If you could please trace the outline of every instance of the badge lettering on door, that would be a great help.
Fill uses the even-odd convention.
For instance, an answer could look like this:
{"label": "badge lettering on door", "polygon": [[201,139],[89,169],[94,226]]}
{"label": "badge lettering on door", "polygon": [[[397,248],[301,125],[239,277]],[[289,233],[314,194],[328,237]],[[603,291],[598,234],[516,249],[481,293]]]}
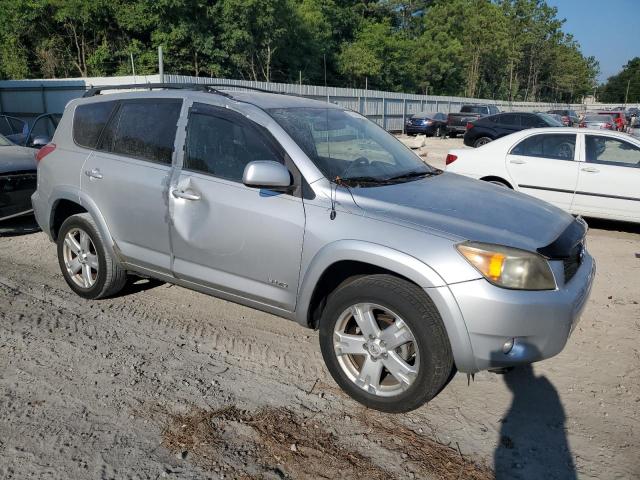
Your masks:
{"label": "badge lettering on door", "polygon": [[281,288],[288,289],[288,285],[287,283],[276,280],[270,277],[269,278],[269,282]]}

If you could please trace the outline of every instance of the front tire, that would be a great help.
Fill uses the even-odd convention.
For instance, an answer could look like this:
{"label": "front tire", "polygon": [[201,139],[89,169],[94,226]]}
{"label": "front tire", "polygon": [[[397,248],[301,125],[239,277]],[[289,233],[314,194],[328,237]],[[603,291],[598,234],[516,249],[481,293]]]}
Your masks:
{"label": "front tire", "polygon": [[88,299],[98,299],[114,295],[120,291],[125,286],[127,279],[127,273],[105,247],[105,244],[94,221],[88,213],[84,213],[71,216],[65,220],[60,229],[57,240],[57,250],[59,263],[64,279],[72,290],[81,297]]}
{"label": "front tire", "polygon": [[391,275],[381,274],[361,277],[339,288],[330,295],[320,321],[320,346],[327,368],[338,385],[354,399],[368,407],[387,412],[396,413],[414,410],[435,397],[451,378],[454,367],[451,349],[443,322],[434,304],[424,291],[414,284]]}

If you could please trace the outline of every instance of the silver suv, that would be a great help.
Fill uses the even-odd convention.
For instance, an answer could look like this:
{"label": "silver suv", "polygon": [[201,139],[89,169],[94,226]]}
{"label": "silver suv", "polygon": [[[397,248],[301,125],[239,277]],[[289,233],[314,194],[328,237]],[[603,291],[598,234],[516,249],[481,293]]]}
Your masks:
{"label": "silver suv", "polygon": [[259,309],[319,330],[320,348],[333,379],[353,398],[371,408],[392,412],[415,410],[442,390],[456,371],[468,373],[525,364],[553,356],[562,350],[587,300],[595,271],[595,263],[583,246],[587,224],[542,201],[509,190],[442,171],[428,165],[379,126],[356,113],[331,104],[288,95],[249,91],[225,91],[203,86],[178,89],[158,85],[151,91],[102,94],[98,89],[68,104],[51,144],[40,150],[37,191],[32,200],[39,225],[57,245],[60,268],[69,287],[82,297],[96,299],[117,294],[131,275],[152,277]]}

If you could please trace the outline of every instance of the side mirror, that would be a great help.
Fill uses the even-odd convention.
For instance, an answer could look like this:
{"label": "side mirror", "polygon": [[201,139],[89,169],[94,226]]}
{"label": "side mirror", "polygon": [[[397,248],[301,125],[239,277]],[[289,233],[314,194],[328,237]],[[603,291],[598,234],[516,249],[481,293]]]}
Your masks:
{"label": "side mirror", "polygon": [[258,188],[274,189],[275,188],[285,188],[291,186],[291,176],[288,169],[283,165],[274,161],[253,161],[246,165],[243,176],[243,182],[246,186]]}
{"label": "side mirror", "polygon": [[41,148],[50,142],[50,138],[49,138],[45,136],[37,136],[33,138],[33,139],[29,144],[28,146],[34,148],[39,149]]}

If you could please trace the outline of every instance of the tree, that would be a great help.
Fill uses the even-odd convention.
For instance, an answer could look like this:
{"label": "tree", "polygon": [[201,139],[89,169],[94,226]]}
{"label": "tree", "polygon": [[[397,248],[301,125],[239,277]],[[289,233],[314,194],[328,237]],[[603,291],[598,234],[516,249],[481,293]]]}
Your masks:
{"label": "tree", "polygon": [[640,57],[635,57],[627,63],[619,73],[608,78],[607,82],[603,84],[600,88],[599,100],[603,102],[616,103],[621,103],[625,102],[632,103],[640,103]]}

